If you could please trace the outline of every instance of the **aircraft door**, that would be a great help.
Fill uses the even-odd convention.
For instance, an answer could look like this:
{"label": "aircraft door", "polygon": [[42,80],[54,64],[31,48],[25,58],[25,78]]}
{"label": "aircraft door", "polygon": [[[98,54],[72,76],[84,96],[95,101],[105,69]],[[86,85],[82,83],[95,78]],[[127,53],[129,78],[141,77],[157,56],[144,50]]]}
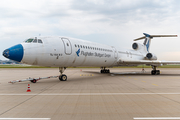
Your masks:
{"label": "aircraft door", "polygon": [[72,46],[69,40],[70,39],[65,38],[61,38],[63,42],[64,46],[64,50],[65,54],[70,55],[72,52]]}

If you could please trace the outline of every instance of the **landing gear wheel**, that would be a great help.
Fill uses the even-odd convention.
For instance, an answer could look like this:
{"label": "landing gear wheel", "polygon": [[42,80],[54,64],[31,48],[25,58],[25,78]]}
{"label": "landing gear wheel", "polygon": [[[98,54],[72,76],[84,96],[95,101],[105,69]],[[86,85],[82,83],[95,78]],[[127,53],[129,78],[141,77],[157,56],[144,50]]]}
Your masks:
{"label": "landing gear wheel", "polygon": [[38,81],[34,79],[35,80],[31,80],[32,83],[36,83]]}
{"label": "landing gear wheel", "polygon": [[156,70],[156,75],[160,75],[160,70]]}
{"label": "landing gear wheel", "polygon": [[64,75],[60,75],[59,78],[60,81],[67,81],[67,76],[63,74]]}
{"label": "landing gear wheel", "polygon": [[104,73],[110,73],[109,69],[108,69],[104,71],[106,72]]}
{"label": "landing gear wheel", "polygon": [[160,70],[152,70],[151,73],[153,75],[160,75]]}
{"label": "landing gear wheel", "polygon": [[152,70],[151,73],[153,75],[157,74],[156,73],[156,70]]}
{"label": "landing gear wheel", "polygon": [[103,69],[99,72],[104,73],[110,73],[110,70],[108,69]]}
{"label": "landing gear wheel", "polygon": [[160,75],[160,70],[156,70],[157,66],[152,66],[153,71],[152,69],[151,74],[153,75]]}

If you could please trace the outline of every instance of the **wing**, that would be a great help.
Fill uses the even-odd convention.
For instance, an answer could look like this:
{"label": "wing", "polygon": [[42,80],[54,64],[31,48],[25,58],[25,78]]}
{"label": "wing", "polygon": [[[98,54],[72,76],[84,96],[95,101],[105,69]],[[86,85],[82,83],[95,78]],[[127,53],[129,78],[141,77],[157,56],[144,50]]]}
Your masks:
{"label": "wing", "polygon": [[166,61],[152,60],[119,60],[118,63],[118,65],[143,65],[141,64],[151,65],[158,66],[170,64],[180,64],[180,61]]}

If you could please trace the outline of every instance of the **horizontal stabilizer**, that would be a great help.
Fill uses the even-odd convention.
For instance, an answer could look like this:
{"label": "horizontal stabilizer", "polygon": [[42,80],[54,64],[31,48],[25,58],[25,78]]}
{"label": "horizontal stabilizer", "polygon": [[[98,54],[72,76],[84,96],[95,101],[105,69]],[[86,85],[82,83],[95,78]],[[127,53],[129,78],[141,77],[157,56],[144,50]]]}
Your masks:
{"label": "horizontal stabilizer", "polygon": [[135,41],[139,40],[144,39],[147,37],[151,38],[156,37],[177,37],[177,35],[151,35],[144,33],[143,33],[145,36],[138,38],[133,41]]}

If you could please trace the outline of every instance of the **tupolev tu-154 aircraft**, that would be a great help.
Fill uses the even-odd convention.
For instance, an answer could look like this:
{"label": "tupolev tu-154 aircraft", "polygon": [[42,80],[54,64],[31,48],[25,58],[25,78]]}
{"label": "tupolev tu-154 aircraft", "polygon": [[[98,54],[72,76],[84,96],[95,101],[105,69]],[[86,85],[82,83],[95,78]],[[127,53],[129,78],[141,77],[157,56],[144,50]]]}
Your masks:
{"label": "tupolev tu-154 aircraft", "polygon": [[180,61],[161,61],[157,60],[157,56],[153,53],[150,53],[150,47],[151,39],[155,37],[177,37],[177,35],[150,35],[143,32],[144,36],[134,40],[135,41],[145,39],[142,45],[136,42],[132,44],[132,49],[128,50],[112,47],[114,46],[105,45],[92,42],[73,38],[65,37],[33,37],[26,40],[20,44],[14,46],[7,49],[3,51],[3,56],[11,60],[12,60],[27,64],[51,67],[59,67],[60,77],[59,75],[59,80],[63,81],[67,81],[67,75],[63,74],[64,70],[68,67],[75,67],[88,66],[101,67],[101,73],[110,73],[110,70],[106,67],[121,66],[127,66],[148,65],[152,67],[151,75],[160,75],[160,70],[155,69],[159,66],[170,64],[180,64]]}

